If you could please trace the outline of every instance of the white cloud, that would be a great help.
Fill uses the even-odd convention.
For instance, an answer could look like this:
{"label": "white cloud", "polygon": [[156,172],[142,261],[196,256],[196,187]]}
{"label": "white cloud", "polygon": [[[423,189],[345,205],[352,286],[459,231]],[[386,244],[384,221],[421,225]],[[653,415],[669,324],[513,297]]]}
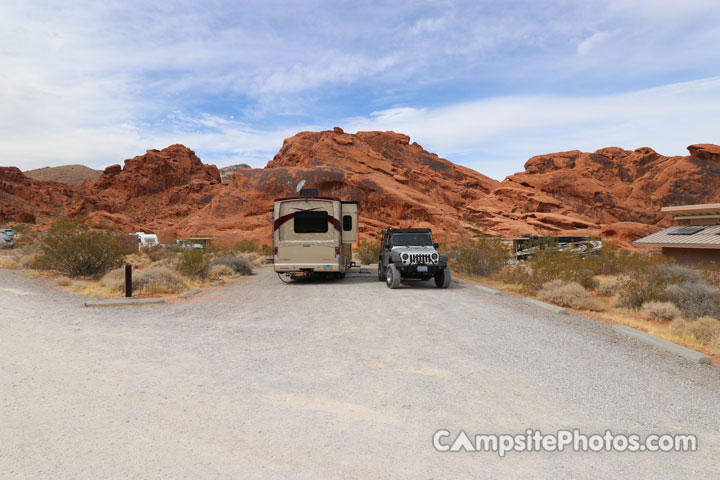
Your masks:
{"label": "white cloud", "polygon": [[417,21],[410,30],[412,34],[417,35],[425,33],[433,33],[444,30],[448,22],[448,17],[442,16],[444,17],[427,18],[423,18]]}
{"label": "white cloud", "polygon": [[714,75],[720,56],[719,2],[702,1],[592,0],[549,6],[543,2],[399,2],[379,5],[357,2],[334,4],[308,2],[276,4],[260,0],[198,2],[146,2],[139,0],[95,2],[34,1],[0,3],[0,164],[28,168],[79,162],[98,168],[170,143],[185,143],[209,162],[234,163],[236,158],[260,167],[279,149],[283,138],[303,129],[328,128],[336,124],[403,131],[428,148],[498,176],[515,171],[529,154],[577,147],[588,149],[614,144],[646,144],[668,153],[681,153],[685,143],[711,141],[718,122],[708,112],[717,105],[716,79],[643,90],[647,86]]}
{"label": "white cloud", "polygon": [[629,149],[648,146],[665,155],[686,155],[686,146],[693,143],[720,143],[720,118],[716,115],[720,108],[720,76],[701,80],[667,85],[660,87],[625,93],[593,96],[553,96],[541,95],[500,97],[433,108],[395,108],[377,112],[368,118],[353,118],[344,125],[347,130],[391,130],[405,133],[429,150],[449,159],[462,162],[498,179],[521,169],[525,160],[534,155],[574,149],[590,151],[609,146],[618,146]]}
{"label": "white cloud", "polygon": [[600,45],[609,37],[610,37],[610,33],[606,32],[596,32],[584,40],[578,45],[577,50],[578,54],[582,56],[586,55],[593,49]]}

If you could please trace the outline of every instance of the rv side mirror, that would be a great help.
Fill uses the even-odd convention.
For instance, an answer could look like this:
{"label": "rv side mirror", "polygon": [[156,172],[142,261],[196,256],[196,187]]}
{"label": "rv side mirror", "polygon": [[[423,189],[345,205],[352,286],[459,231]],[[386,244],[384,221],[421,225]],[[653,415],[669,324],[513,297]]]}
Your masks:
{"label": "rv side mirror", "polygon": [[438,247],[439,249],[439,243],[435,242],[433,243],[433,247],[437,249]]}

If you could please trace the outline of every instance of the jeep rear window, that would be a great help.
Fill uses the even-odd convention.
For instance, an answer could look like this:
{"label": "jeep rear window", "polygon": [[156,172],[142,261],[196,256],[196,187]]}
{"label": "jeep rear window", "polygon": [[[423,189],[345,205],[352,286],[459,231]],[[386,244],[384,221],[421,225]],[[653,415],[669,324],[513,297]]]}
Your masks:
{"label": "jeep rear window", "polygon": [[392,246],[432,246],[433,244],[431,235],[424,233],[397,233],[392,235]]}
{"label": "jeep rear window", "polygon": [[294,233],[326,233],[328,230],[328,213],[325,211],[303,211],[294,213]]}

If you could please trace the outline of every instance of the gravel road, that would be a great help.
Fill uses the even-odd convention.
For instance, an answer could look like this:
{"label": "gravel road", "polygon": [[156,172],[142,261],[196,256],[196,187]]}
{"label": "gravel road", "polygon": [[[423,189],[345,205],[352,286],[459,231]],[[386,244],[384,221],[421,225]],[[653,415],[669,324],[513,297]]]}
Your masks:
{"label": "gravel road", "polygon": [[[267,268],[256,275],[168,305],[103,309],[81,308],[83,297],[67,295],[43,280],[26,277],[20,272],[0,271],[0,478],[508,478],[717,478],[720,467],[720,376],[716,367],[697,365],[615,334],[608,326],[574,315],[556,315],[503,296],[492,296],[461,282],[444,291],[418,281],[393,291],[376,281],[375,272],[337,282],[284,284]],[[509,452],[503,459],[494,453],[441,453],[432,448],[432,434],[440,429],[471,433],[523,433],[528,428],[549,432],[577,427],[583,433],[692,433],[698,435],[699,451],[688,453]]]}

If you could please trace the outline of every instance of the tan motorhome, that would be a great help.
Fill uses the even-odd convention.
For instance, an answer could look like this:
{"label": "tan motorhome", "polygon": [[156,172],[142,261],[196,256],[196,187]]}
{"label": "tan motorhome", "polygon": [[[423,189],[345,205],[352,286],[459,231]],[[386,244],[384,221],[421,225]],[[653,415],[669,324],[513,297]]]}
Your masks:
{"label": "tan motorhome", "polygon": [[343,201],[336,197],[313,195],[303,195],[301,190],[301,196],[278,198],[274,200],[273,219],[273,247],[274,271],[295,278],[303,277],[315,274],[329,274],[342,278],[352,265],[352,244],[356,241],[358,202],[352,201]]}

